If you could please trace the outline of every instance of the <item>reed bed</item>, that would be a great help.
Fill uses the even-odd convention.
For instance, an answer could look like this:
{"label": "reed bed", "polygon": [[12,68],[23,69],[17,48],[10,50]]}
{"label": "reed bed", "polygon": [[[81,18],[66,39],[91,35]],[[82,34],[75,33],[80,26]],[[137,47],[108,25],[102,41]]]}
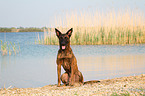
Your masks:
{"label": "reed bed", "polygon": [[[64,12],[64,14],[60,15],[56,15],[55,20],[53,20],[53,22],[55,21],[55,25],[60,31],[65,32],[70,28],[73,28],[74,30],[73,34],[71,38],[71,44],[74,45],[98,45],[107,44],[111,45],[122,44],[120,45],[129,44],[138,44],[145,43],[145,20],[144,13],[140,11],[132,11],[128,9],[127,9],[124,11],[120,10],[116,12],[113,10],[107,12],[91,11],[82,11],[78,12],[74,11],[70,12]],[[56,45],[58,44],[58,40],[56,36],[55,35],[54,28],[53,28],[50,30],[49,28],[44,30],[44,38],[39,39],[39,44],[47,44]]]}
{"label": "reed bed", "polygon": [[18,43],[16,47],[15,41],[14,43],[10,42],[3,42],[1,39],[1,54],[2,56],[6,55],[10,55],[8,56],[12,55],[13,52],[15,56],[17,54],[20,52],[20,45]]}

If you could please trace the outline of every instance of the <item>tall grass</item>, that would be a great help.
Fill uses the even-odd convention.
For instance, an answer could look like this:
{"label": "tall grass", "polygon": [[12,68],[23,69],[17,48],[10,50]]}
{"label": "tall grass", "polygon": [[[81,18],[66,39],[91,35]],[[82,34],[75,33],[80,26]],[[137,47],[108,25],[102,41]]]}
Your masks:
{"label": "tall grass", "polygon": [[[73,34],[71,38],[71,44],[78,45],[91,45],[110,44],[112,45],[117,44],[138,44],[145,43],[145,20],[144,13],[140,11],[132,11],[128,9],[124,11],[122,11],[120,10],[116,12],[113,10],[110,11],[105,13],[97,11],[84,11],[76,12],[74,11],[70,13],[71,12],[65,12],[65,14],[61,15],[57,15],[55,19],[53,22],[55,21],[55,25],[60,31],[65,32],[70,28],[73,28],[74,30]],[[58,40],[56,36],[53,34],[52,36],[51,34],[54,33],[54,29],[52,29],[50,34],[50,30],[45,30],[44,33],[44,37],[43,41],[41,38],[41,44],[58,44]]]}
{"label": "tall grass", "polygon": [[3,55],[7,55],[8,52],[7,43],[8,42],[4,42],[4,44],[1,39],[1,54]]}
{"label": "tall grass", "polygon": [[3,42],[1,39],[1,54],[2,56],[6,55],[10,55],[8,56],[12,55],[13,52],[15,55],[19,53],[20,51],[20,47],[19,43],[16,47],[16,44],[11,42]]}

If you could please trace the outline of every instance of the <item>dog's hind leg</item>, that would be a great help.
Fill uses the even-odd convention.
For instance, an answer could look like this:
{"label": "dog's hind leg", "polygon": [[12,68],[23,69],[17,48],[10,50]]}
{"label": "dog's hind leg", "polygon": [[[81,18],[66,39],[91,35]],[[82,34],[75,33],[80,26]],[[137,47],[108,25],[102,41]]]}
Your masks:
{"label": "dog's hind leg", "polygon": [[75,82],[78,83],[82,83],[82,85],[84,81],[82,73],[79,71],[75,74]]}
{"label": "dog's hind leg", "polygon": [[70,84],[69,83],[69,77],[68,72],[67,74],[66,72],[62,74],[61,77],[61,81],[66,85]]}
{"label": "dog's hind leg", "polygon": [[82,73],[80,71],[79,75],[80,73],[79,77],[80,75],[79,81],[83,84],[84,83],[84,79]]}

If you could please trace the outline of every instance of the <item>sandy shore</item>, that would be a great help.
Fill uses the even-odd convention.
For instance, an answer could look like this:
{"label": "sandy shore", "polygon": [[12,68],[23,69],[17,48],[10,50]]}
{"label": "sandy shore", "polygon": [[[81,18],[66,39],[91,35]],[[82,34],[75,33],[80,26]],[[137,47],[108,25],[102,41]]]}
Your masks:
{"label": "sandy shore", "polygon": [[33,95],[42,96],[72,96],[76,95],[81,96],[79,95],[88,96],[98,96],[103,95],[108,96],[112,95],[113,96],[121,95],[126,96],[141,96],[145,95],[145,74],[140,74],[142,75],[134,76],[124,77],[111,79],[103,80],[99,80],[102,82],[97,83],[82,85],[77,85],[72,87],[70,86],[66,86],[58,87],[55,85],[47,85],[43,87],[35,88],[4,88],[0,89],[0,95],[5,96],[13,95],[16,96],[24,96],[28,95],[35,96]]}

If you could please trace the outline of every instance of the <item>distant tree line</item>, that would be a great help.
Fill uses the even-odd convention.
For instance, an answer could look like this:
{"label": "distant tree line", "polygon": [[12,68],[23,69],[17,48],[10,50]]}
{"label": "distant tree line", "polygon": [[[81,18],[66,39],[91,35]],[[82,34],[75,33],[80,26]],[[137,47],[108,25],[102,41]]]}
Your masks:
{"label": "distant tree line", "polygon": [[[45,28],[46,30],[46,27],[39,28],[33,27],[26,28],[22,27],[17,28],[13,27],[9,28],[5,27],[0,27],[0,32],[43,32]],[[47,27],[47,29],[48,29],[48,28]],[[50,29],[51,29],[51,28],[50,27]]]}

